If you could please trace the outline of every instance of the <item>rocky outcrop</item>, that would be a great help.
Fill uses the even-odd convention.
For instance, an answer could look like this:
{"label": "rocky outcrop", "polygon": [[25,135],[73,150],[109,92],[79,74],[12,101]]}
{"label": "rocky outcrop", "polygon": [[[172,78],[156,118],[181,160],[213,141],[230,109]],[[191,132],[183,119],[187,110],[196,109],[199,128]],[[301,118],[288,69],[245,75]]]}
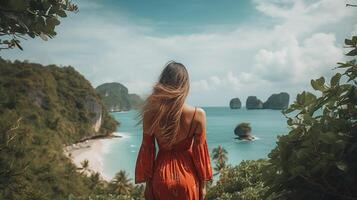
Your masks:
{"label": "rocky outcrop", "polygon": [[8,61],[5,61],[0,58],[0,79],[4,85],[0,85],[0,89],[1,97],[6,100],[6,104],[0,106],[5,106],[9,109],[17,109],[19,113],[31,113],[28,117],[24,114],[24,119],[30,123],[29,126],[35,126],[40,137],[49,131],[56,133],[56,139],[60,139],[63,144],[70,144],[83,139],[101,135],[108,135],[116,130],[117,123],[109,113],[103,108],[104,106],[100,97],[88,81],[72,67],[58,67],[54,65],[47,66],[43,66],[39,64],[17,61],[13,63]]}
{"label": "rocky outcrop", "polygon": [[255,96],[249,96],[246,101],[246,109],[262,109],[263,107],[263,102],[260,100]]}
{"label": "rocky outcrop", "polygon": [[102,124],[102,115],[103,109],[102,111],[102,106],[98,101],[94,99],[88,98],[88,100],[86,102],[86,109],[90,112],[92,117],[91,118],[91,123],[93,128],[96,134],[99,131]]}
{"label": "rocky outcrop", "polygon": [[239,126],[238,124],[234,130],[235,135],[239,136],[243,136],[247,135],[251,133],[251,128],[249,123],[240,123]]}
{"label": "rocky outcrop", "polygon": [[136,109],[140,107],[143,103],[144,102],[139,95],[135,94],[129,94],[129,92],[127,88],[123,85],[119,83],[114,82],[112,83],[105,83],[97,87],[96,90],[100,95],[103,100],[106,107],[108,111],[113,112],[123,111],[127,111],[131,109]]}
{"label": "rocky outcrop", "polygon": [[132,108],[137,109],[141,107],[143,105],[144,101],[139,95],[135,94],[129,94],[129,100]]}
{"label": "rocky outcrop", "polygon": [[286,109],[288,107],[289,103],[289,94],[285,92],[282,92],[278,94],[274,94],[270,96],[266,102],[264,102],[263,107],[265,109],[274,109],[279,110]]}
{"label": "rocky outcrop", "polygon": [[235,135],[237,136],[236,139],[243,140],[254,140],[255,138],[252,134],[252,132],[251,134],[252,129],[249,123],[240,123],[239,126],[238,124],[234,130]]}
{"label": "rocky outcrop", "polygon": [[240,109],[241,107],[241,102],[239,98],[235,98],[231,99],[231,100],[229,105],[231,109]]}

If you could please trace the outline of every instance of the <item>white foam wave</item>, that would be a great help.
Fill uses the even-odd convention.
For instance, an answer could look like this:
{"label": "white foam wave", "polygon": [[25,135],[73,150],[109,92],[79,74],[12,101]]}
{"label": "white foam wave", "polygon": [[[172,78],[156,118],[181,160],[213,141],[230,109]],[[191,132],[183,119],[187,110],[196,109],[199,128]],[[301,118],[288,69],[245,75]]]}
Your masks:
{"label": "white foam wave", "polygon": [[123,139],[130,138],[130,133],[122,132],[114,132],[113,135],[118,136],[119,136]]}
{"label": "white foam wave", "polygon": [[254,136],[255,137],[251,140],[241,139],[242,140],[235,138],[236,142],[250,142],[258,140],[262,139],[261,138]]}

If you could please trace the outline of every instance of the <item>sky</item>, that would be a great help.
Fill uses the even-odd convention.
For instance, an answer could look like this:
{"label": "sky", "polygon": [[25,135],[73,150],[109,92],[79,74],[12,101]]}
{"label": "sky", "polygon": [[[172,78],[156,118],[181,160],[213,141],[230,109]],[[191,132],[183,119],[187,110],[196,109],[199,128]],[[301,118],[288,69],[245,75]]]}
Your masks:
{"label": "sky", "polygon": [[79,7],[79,12],[61,20],[61,24],[56,30],[58,34],[55,38],[48,41],[33,39],[22,41],[23,51],[16,49],[0,52],[3,58],[13,60],[26,60],[43,64],[71,65],[88,79],[94,87],[107,82],[119,82],[127,86],[130,92],[145,96],[149,94],[161,71],[166,63],[171,60],[183,63],[189,71],[191,88],[187,103],[198,106],[227,106],[231,98],[239,96],[244,106],[247,96],[256,96],[264,102],[272,93],[288,92],[292,102],[298,92],[310,89],[310,80],[322,76],[332,76],[336,63],[345,59],[343,45],[343,40],[357,34],[357,8],[345,7],[346,3],[357,4],[357,0],[221,0],[184,0],[178,1],[156,0],[149,1],[133,0],[73,0]]}

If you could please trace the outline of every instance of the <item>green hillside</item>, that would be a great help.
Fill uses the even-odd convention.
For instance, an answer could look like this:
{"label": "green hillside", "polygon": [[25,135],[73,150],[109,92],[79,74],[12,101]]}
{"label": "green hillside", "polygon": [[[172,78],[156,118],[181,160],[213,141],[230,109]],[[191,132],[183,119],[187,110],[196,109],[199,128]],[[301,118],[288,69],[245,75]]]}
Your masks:
{"label": "green hillside", "polygon": [[89,178],[83,176],[78,173],[76,168],[63,153],[63,146],[94,136],[107,135],[115,131],[118,123],[108,114],[99,96],[86,79],[71,67],[59,67],[52,65],[44,67],[38,64],[17,61],[11,62],[0,59],[0,162],[0,199],[66,199],[71,194],[77,196],[90,194],[91,190]]}
{"label": "green hillside", "polygon": [[127,88],[123,85],[119,83],[114,82],[112,83],[105,83],[97,87],[96,90],[99,93],[103,100],[108,110],[109,111],[113,112],[120,111],[127,111],[131,109],[137,109],[143,102],[143,101],[139,95],[135,94],[129,94],[129,92]]}

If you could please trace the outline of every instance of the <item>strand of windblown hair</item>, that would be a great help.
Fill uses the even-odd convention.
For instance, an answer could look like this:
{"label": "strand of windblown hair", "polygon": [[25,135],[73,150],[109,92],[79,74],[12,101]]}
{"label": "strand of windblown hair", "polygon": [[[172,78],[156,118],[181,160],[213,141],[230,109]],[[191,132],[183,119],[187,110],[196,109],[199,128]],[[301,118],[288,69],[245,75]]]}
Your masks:
{"label": "strand of windblown hair", "polygon": [[163,85],[159,83],[154,86],[153,93],[149,96],[145,105],[144,106],[143,114],[151,112],[151,114],[155,112],[155,117],[149,129],[149,134],[155,134],[164,140],[169,148],[172,146],[175,141],[181,120],[181,116],[184,102],[187,94],[184,90],[188,89],[184,87],[176,88],[171,87]]}

